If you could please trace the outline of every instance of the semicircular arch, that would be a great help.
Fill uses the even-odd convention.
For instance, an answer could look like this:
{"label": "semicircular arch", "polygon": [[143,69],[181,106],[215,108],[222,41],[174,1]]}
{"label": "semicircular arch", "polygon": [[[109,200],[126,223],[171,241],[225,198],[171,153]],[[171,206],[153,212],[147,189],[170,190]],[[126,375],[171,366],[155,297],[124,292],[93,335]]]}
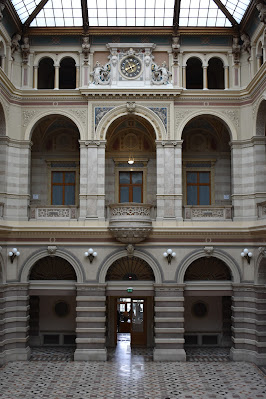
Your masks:
{"label": "semicircular arch", "polygon": [[209,108],[207,113],[206,110],[193,111],[188,115],[185,116],[183,120],[179,123],[177,131],[177,140],[181,140],[182,138],[183,131],[186,125],[193,119],[197,117],[205,115],[208,116],[215,116],[221,120],[221,122],[225,124],[228,128],[228,132],[231,140],[237,140],[237,132],[235,127],[231,120],[228,118],[223,114],[214,110],[209,110]]}
{"label": "semicircular arch", "polygon": [[[47,250],[42,250],[32,255],[26,261],[22,267],[22,269],[20,277],[20,281],[21,283],[25,283],[29,281],[29,277],[31,269],[35,265],[37,261],[43,258],[48,256]],[[81,266],[76,258],[71,254],[61,249],[57,249],[56,251],[56,255],[54,256],[60,257],[66,260],[73,268],[76,274],[77,278],[77,283],[82,283],[84,280],[84,274]]]}
{"label": "semicircular arch", "polygon": [[266,100],[266,94],[264,93],[257,101],[253,111],[254,113],[254,124],[253,126],[254,136],[264,136],[265,134],[266,117],[265,116]]}
{"label": "semicircular arch", "polygon": [[[105,140],[106,138],[107,132],[112,123],[118,118],[125,116],[132,115],[128,111],[126,104],[115,107],[107,112],[102,118],[99,123],[96,130],[96,138],[100,140]],[[154,129],[156,138],[156,140],[166,139],[166,130],[164,125],[162,121],[157,114],[148,108],[140,105],[136,104],[134,115],[141,117],[148,121]]]}
{"label": "semicircular arch", "polygon": [[77,127],[79,131],[80,136],[80,140],[84,140],[85,138],[85,132],[83,127],[80,121],[77,115],[77,117],[73,115],[69,112],[64,110],[58,110],[46,110],[40,113],[34,117],[32,119],[28,125],[25,132],[24,137],[25,140],[31,140],[31,137],[35,127],[43,118],[53,115],[57,115],[64,116],[72,121]]}
{"label": "semicircular arch", "polygon": [[[121,250],[123,251],[116,252],[114,253],[106,259],[103,264],[99,271],[98,276],[98,281],[99,283],[103,283],[107,282],[105,280],[108,270],[113,263],[121,258],[122,258],[128,255],[127,251],[125,250]],[[137,257],[147,262],[147,263],[151,268],[154,274],[155,279],[155,283],[158,284],[162,283],[162,274],[159,266],[156,262],[151,256],[144,252],[135,249],[134,253],[134,257]]]}
{"label": "semicircular arch", "polygon": [[[185,274],[189,266],[195,261],[206,256],[204,249],[202,249],[193,252],[182,260],[177,270],[176,275],[176,280],[178,284],[183,284],[184,280]],[[216,258],[224,262],[225,264],[230,270],[232,277],[232,283],[240,283],[241,277],[240,271],[237,265],[231,257],[227,254],[219,250],[213,250],[212,257]]]}
{"label": "semicircular arch", "polygon": [[[254,284],[262,284],[258,281],[260,280],[262,276],[260,275],[261,271],[262,265],[265,265],[266,267],[266,250],[264,249],[259,255],[256,261],[254,275]],[[265,273],[265,283],[266,281],[266,271]]]}

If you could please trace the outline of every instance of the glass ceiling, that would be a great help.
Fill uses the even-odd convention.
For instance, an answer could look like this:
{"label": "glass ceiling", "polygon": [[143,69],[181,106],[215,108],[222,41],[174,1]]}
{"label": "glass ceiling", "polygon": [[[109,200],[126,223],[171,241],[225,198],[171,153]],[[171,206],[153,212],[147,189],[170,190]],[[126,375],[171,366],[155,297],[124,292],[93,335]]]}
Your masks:
{"label": "glass ceiling", "polygon": [[[108,26],[113,27],[139,26],[173,27],[174,8],[175,0],[86,0],[88,9],[88,22],[90,27]],[[179,26],[218,27],[229,27],[233,25],[219,8],[213,0],[181,0],[180,7]],[[31,23],[29,27],[42,27],[83,26],[81,0],[49,0]],[[251,0],[221,0],[222,3],[239,24]],[[41,0],[11,0],[23,24],[34,10]]]}

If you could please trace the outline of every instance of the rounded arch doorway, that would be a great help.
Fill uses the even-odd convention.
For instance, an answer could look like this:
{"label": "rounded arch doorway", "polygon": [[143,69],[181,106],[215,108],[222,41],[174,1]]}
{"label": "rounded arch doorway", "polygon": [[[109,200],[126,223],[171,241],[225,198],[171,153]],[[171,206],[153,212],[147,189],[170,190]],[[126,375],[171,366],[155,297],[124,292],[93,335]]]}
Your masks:
{"label": "rounded arch doorway", "polygon": [[130,343],[131,347],[153,347],[153,286],[155,281],[155,277],[152,268],[145,260],[135,256],[124,256],[114,261],[107,271],[105,280],[107,284],[107,346],[112,347],[118,345],[119,350]]}

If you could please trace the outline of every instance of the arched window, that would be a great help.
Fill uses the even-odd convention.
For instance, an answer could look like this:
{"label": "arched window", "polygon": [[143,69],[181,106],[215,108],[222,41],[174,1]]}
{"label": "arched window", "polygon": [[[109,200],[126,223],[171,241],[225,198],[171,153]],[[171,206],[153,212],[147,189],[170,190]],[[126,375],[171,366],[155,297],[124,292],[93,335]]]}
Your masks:
{"label": "arched window", "polygon": [[211,89],[223,89],[225,88],[224,81],[224,68],[222,60],[218,58],[212,58],[209,60],[207,72],[208,80],[208,88]]}
{"label": "arched window", "polygon": [[53,257],[48,256],[38,260],[34,265],[30,273],[29,280],[72,280],[76,281],[77,279],[75,271],[68,261],[60,257],[55,256]]}
{"label": "arched window", "polygon": [[201,60],[195,57],[191,57],[187,62],[186,73],[186,88],[189,89],[203,89],[203,73],[202,64]]}
{"label": "arched window", "polygon": [[54,87],[54,78],[55,74],[54,63],[52,59],[47,57],[48,58],[44,58],[39,62],[38,75],[38,89],[53,89]]}
{"label": "arched window", "polygon": [[59,88],[62,89],[75,89],[76,87],[76,71],[75,62],[71,57],[67,57],[62,60],[60,64],[59,75]]}

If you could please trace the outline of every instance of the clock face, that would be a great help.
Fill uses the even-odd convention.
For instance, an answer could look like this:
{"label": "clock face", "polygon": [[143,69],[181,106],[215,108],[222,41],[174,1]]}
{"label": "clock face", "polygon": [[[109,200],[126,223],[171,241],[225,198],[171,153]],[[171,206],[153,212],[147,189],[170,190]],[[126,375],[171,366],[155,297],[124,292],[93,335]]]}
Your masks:
{"label": "clock face", "polygon": [[128,79],[132,79],[140,75],[142,68],[141,62],[137,57],[133,56],[128,56],[121,60],[120,69],[122,76],[123,76]]}

